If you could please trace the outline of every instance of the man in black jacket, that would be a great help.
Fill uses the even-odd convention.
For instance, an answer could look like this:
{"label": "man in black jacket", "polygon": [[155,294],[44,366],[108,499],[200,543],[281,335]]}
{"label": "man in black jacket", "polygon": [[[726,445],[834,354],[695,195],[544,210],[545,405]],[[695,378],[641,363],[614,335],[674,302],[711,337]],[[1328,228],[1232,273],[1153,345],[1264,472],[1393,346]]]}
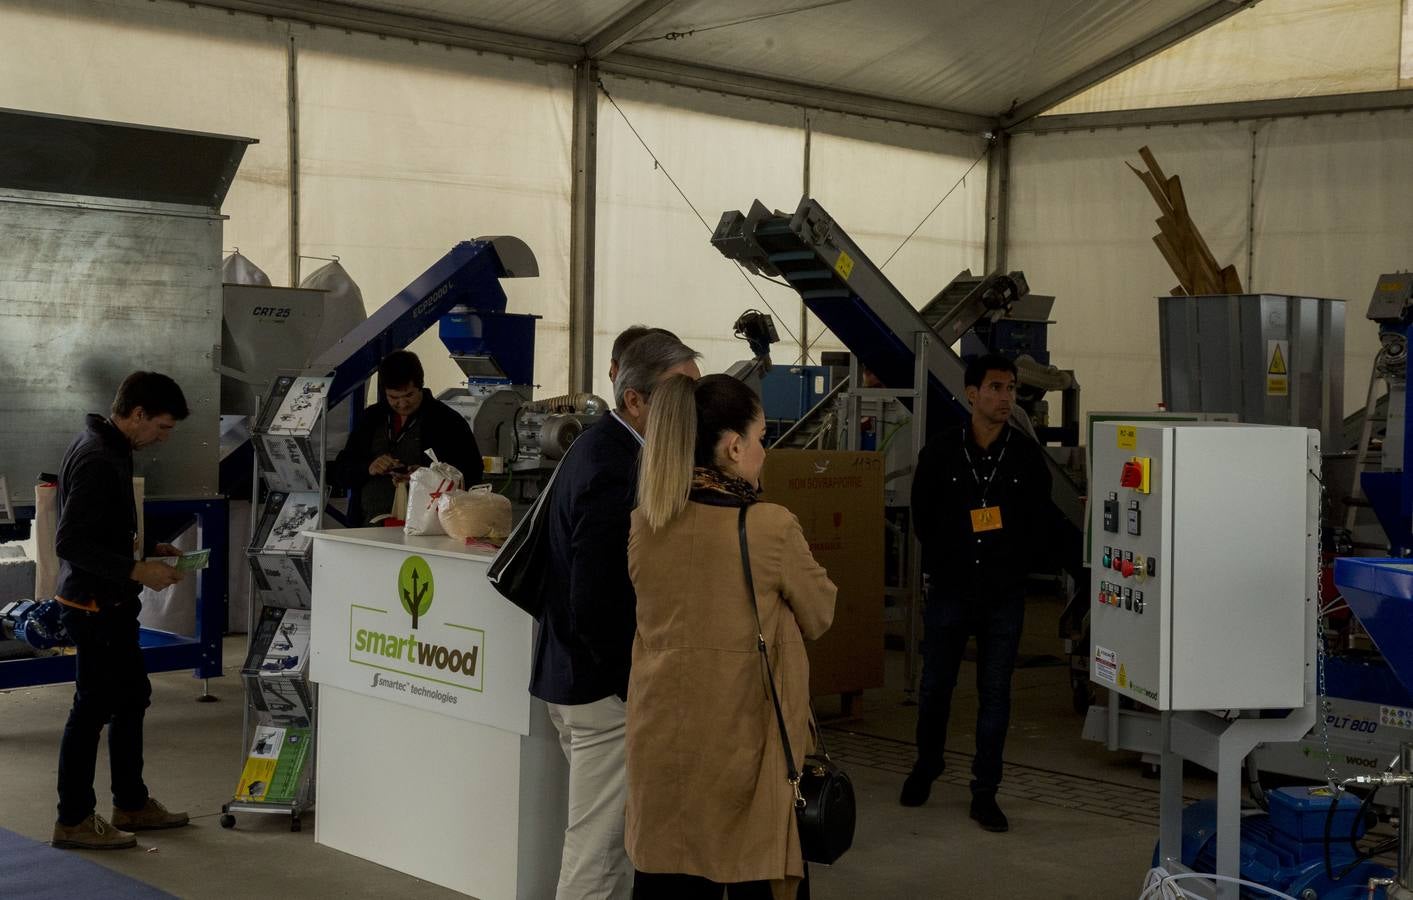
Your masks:
{"label": "man in black jacket", "polygon": [[921,453],[914,476],[911,499],[913,518],[929,583],[924,616],[923,670],[919,698],[917,733],[918,757],[899,797],[903,806],[922,806],[929,797],[932,782],[942,773],[951,700],[968,638],[974,634],[977,642],[976,676],[979,701],[970,816],[988,831],[1006,831],[1009,823],[994,799],[1002,775],[1002,756],[1010,715],[1010,684],[1023,623],[1025,578],[1044,549],[1044,522],[1048,519],[1051,481],[1042,446],[1007,424],[1015,399],[1017,368],[1008,358],[988,353],[969,363],[963,383],[972,411],[970,423],[935,434]]}
{"label": "man in black jacket", "polygon": [[561,463],[545,506],[552,568],[533,661],[530,692],[547,703],[570,767],[569,808],[557,899],[630,897],[634,871],[625,851],[624,714],[636,618],[635,594],[626,568],[630,515],[636,503],[637,466],[648,418],[652,390],[664,376],[681,373],[700,378],[696,353],[670,334],[653,332],[636,339],[624,350],[614,388],[616,409],[582,434]]}
{"label": "man in black jacket", "polygon": [[[179,386],[167,376],[152,372],[134,372],[120,386],[108,418],[89,414],[85,429],[68,448],[59,470],[56,551],[60,566],[55,598],[64,607],[60,618],[77,649],[74,702],[62,737],[58,770],[59,811],[52,838],[53,846],[86,849],[113,849],[135,846],[134,831],[187,825],[187,813],[171,813],[150,797],[142,776],[143,719],[152,694],[138,640],[141,586],[160,591],[182,579],[176,569],[156,560],[134,561],[139,520],[133,492],[133,450],[164,442],[189,411]],[[113,803],[112,824],[96,813],[94,782],[98,740],[105,723],[108,727]],[[169,543],[143,548],[159,556],[180,555]]]}
{"label": "man in black jacket", "polygon": [[463,417],[424,388],[424,373],[418,357],[409,351],[395,351],[383,359],[378,370],[378,402],[366,408],[334,464],[334,482],[353,491],[349,520],[359,526],[391,512],[397,484],[406,481],[412,472],[431,461],[424,451],[432,450],[439,460],[461,470],[467,488],[482,481],[483,461],[472,430]]}

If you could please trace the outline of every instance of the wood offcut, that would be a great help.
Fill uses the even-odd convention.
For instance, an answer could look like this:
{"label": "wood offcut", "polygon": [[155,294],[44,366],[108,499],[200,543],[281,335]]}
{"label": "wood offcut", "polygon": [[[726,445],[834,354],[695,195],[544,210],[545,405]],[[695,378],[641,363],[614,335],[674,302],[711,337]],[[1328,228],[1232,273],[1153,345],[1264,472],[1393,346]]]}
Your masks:
{"label": "wood offcut", "polygon": [[1138,151],[1147,168],[1146,172],[1125,163],[1144,184],[1157,204],[1161,215],[1156,221],[1160,233],[1154,236],[1153,241],[1179,280],[1179,285],[1170,291],[1174,296],[1213,294],[1243,294],[1241,282],[1234,265],[1220,266],[1216,260],[1190,215],[1179,176],[1166,176],[1148,147],[1144,146]]}

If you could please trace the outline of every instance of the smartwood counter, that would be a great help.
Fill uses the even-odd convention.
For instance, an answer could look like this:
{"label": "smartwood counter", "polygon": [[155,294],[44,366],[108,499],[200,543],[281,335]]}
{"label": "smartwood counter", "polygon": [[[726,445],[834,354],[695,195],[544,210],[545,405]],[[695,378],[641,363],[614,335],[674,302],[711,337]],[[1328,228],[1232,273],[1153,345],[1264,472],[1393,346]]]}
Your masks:
{"label": "smartwood counter", "polygon": [[556,890],[567,804],[567,766],[544,705],[527,693],[533,648],[532,619],[499,595],[485,578],[491,555],[445,537],[412,537],[390,527],[314,532],[310,678],[319,684],[316,772],[316,842],[485,900],[550,897]]}

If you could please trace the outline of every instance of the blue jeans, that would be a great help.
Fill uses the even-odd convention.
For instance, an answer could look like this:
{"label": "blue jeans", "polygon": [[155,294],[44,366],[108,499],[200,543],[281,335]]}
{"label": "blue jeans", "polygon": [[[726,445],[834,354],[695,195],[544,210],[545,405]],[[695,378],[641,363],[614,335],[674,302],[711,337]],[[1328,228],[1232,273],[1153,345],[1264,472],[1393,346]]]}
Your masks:
{"label": "blue jeans", "polygon": [[151,689],[139,645],[136,602],[121,610],[90,612],[67,607],[62,611],[63,624],[77,647],[74,701],[62,736],[58,769],[58,821],[65,826],[77,825],[96,811],[94,783],[98,743],[102,729],[107,724],[113,804],[120,809],[142,809],[149,795],[143,780],[143,722],[146,708],[150,705]]}
{"label": "blue jeans", "polygon": [[934,778],[945,769],[945,746],[952,697],[968,639],[974,634],[977,645],[976,675],[979,704],[976,727],[976,754],[973,763],[971,789],[974,794],[995,793],[1001,781],[1004,744],[1009,724],[1011,682],[1023,623],[1024,597],[979,598],[947,595],[934,588],[930,592],[924,611],[923,669],[919,697],[917,732],[918,759],[915,768]]}

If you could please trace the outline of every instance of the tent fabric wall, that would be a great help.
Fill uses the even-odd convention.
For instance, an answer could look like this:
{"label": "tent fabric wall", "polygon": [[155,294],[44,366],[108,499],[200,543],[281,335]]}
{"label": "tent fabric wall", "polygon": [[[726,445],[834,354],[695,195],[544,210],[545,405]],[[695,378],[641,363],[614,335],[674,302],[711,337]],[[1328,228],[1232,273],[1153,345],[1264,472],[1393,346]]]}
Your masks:
{"label": "tent fabric wall", "polygon": [[[1388,90],[1400,87],[1400,52],[1409,55],[1408,42],[1400,40],[1403,23],[1403,0],[1265,0],[1046,111],[1052,115]],[[1413,69],[1405,65],[1404,79]]]}
{"label": "tent fabric wall", "polygon": [[[964,268],[980,274],[984,265],[986,208],[987,144],[985,137],[814,111],[811,115],[810,192],[914,306],[922,307]],[[819,351],[843,348],[836,337],[828,334],[815,343],[822,324],[810,317],[811,362],[818,362]]]}
{"label": "tent fabric wall", "polygon": [[1236,264],[1245,281],[1250,191],[1251,139],[1250,128],[1239,124],[1184,128],[1107,130],[1094,132],[1014,136],[1011,148],[1009,266],[1023,271],[1036,292],[1056,295],[1050,339],[1052,363],[1075,371],[1082,388],[1082,410],[1153,409],[1162,400],[1156,296],[1168,295],[1176,280],[1151,240],[1158,212],[1150,195],[1123,162],[1139,163],[1137,149],[1147,143],[1169,175],[1180,175],[1192,215],[1219,262]]}
{"label": "tent fabric wall", "polygon": [[[1181,127],[1108,129],[1094,132],[1016,136],[1012,148],[1010,260],[1035,282],[1058,294],[1051,347],[1057,364],[1077,370],[1087,410],[1153,408],[1162,398],[1155,297],[1167,294],[1176,281],[1149,238],[1156,233],[1156,208],[1146,190],[1122,163],[1137,160],[1137,147],[1148,144],[1169,175],[1180,175],[1195,220],[1220,262],[1235,263],[1248,290],[1346,299],[1345,411],[1362,409],[1371,362],[1378,349],[1377,329],[1363,317],[1378,274],[1409,268],[1413,253],[1413,213],[1401,199],[1413,183],[1405,158],[1413,136],[1413,115],[1393,112]],[[1249,271],[1247,230],[1252,234]]]}
{"label": "tent fabric wall", "polygon": [[1405,200],[1413,190],[1413,173],[1408,164],[1409,147],[1413,147],[1413,114],[1397,112],[1338,117],[1328,116],[1273,121],[1262,126],[1263,149],[1257,166],[1255,224],[1254,283],[1264,289],[1346,299],[1345,411],[1349,414],[1363,407],[1372,363],[1379,347],[1377,326],[1365,317],[1379,274],[1413,268],[1413,211]]}
{"label": "tent fabric wall", "polygon": [[278,283],[285,283],[288,274],[289,198],[286,83],[288,30],[283,25],[252,17],[233,17],[214,10],[181,8],[182,15],[142,0],[110,0],[101,4],[83,0],[9,0],[0,23],[0,107],[257,138],[259,143],[249,146],[225,202],[224,247],[238,246]]}
{"label": "tent fabric wall", "polygon": [[[503,281],[511,312],[543,315],[537,329],[536,380],[548,394],[567,390],[568,373],[570,148],[572,127],[571,75],[567,68],[321,29],[301,35],[299,54],[301,252],[313,256],[337,256],[360,286],[370,313],[396,294],[459,241],[495,234],[515,235],[531,246],[539,265],[539,277]],[[465,382],[433,330],[410,346],[422,359],[433,392]]]}
{"label": "tent fabric wall", "polygon": [[[725,209],[747,209],[755,198],[774,209],[793,211],[803,191],[805,166],[805,112],[801,109],[622,79],[605,79],[617,107],[600,97],[595,323],[595,390],[608,397],[607,362],[612,339],[626,325],[642,323],[671,327],[705,355],[702,371],[720,371],[750,353],[731,336],[731,323],[742,310],[762,305],[736,269],[709,246],[710,231]],[[884,271],[907,297],[920,307],[963,268],[982,269],[984,251],[986,163],[984,137],[810,110],[809,190],[879,265],[907,241]],[[752,278],[775,317],[781,341],[771,354],[778,364],[799,361],[800,301],[792,291],[759,278]],[[843,347],[812,315],[808,330],[811,363],[824,351]],[[629,122],[705,219],[704,226],[629,128]],[[953,192],[929,219],[927,214],[948,191]]]}
{"label": "tent fabric wall", "polygon": [[[777,360],[794,361],[799,351],[790,334],[798,329],[800,302],[794,291],[747,274],[767,303],[750,288],[740,270],[710,245],[710,236],[724,210],[747,209],[757,197],[770,206],[794,209],[803,183],[804,135],[802,111],[794,107],[722,96],[632,80],[604,78],[617,109],[601,91],[599,104],[594,365],[593,391],[606,398],[613,397],[607,376],[611,343],[622,329],[635,323],[669,328],[703,355],[702,372],[722,372],[732,363],[752,356],[745,343],[732,337],[732,324],[744,309],[757,308],[774,315],[781,341],[772,354]],[[699,219],[668,180],[669,173],[706,222]],[[662,165],[658,166],[631,129],[635,129]]]}

